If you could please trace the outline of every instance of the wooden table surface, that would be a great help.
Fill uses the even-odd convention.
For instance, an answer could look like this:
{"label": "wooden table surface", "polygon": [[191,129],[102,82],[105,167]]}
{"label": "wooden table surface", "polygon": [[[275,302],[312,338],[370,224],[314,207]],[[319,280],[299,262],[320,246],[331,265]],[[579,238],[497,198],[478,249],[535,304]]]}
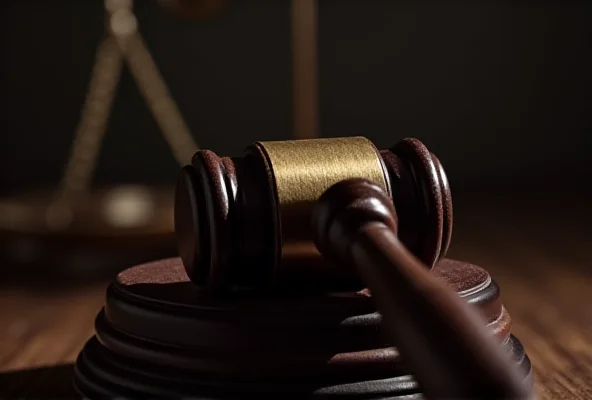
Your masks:
{"label": "wooden table surface", "polygon": [[[592,399],[592,257],[590,253],[592,220],[585,201],[558,199],[543,199],[531,196],[526,198],[482,201],[455,201],[456,211],[453,244],[449,256],[473,262],[488,269],[501,288],[503,300],[513,319],[513,332],[522,341],[533,364],[537,392],[540,399]],[[74,396],[70,385],[72,363],[86,340],[92,335],[95,315],[103,304],[106,281],[72,289],[42,292],[13,286],[0,288],[0,398],[69,397]]]}

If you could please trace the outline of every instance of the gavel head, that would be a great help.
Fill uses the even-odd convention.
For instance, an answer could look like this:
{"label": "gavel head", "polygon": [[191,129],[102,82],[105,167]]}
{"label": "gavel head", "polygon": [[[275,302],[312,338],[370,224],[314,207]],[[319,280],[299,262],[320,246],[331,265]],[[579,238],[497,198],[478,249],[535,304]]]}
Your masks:
{"label": "gavel head", "polygon": [[312,242],[311,217],[315,203],[330,186],[347,179],[363,178],[377,185],[392,198],[396,216],[396,230],[401,241],[428,266],[432,266],[447,252],[452,226],[452,204],[449,186],[441,164],[420,141],[413,139],[402,140],[390,149],[379,151],[366,138],[356,137],[273,142],[257,142],[247,147],[243,157],[219,157],[208,149],[196,152],[191,165],[183,168],[178,179],[175,202],[175,228],[179,251],[189,277],[195,283],[215,291],[231,287],[260,287],[277,283],[281,286],[304,281],[309,288],[316,284],[355,285],[359,281],[345,269],[335,267],[322,258]]}
{"label": "gavel head", "polygon": [[350,267],[350,260],[347,259],[349,251],[361,228],[368,224],[373,223],[384,225],[392,231],[397,233],[397,215],[392,201],[379,185],[364,179],[354,178],[341,181],[327,189],[319,199],[313,211],[312,220],[313,239],[318,250],[330,259],[336,260],[338,264],[346,268]]}

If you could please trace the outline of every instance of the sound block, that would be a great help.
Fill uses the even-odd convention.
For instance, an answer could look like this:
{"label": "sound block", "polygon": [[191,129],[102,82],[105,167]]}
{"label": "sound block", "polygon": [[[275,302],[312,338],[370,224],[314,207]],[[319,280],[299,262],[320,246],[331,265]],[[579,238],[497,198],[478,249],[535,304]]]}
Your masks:
{"label": "sound block", "polygon": [[[165,397],[188,397],[200,399],[272,398],[300,398],[413,399],[421,397],[420,389],[407,371],[396,349],[381,335],[381,318],[368,291],[307,294],[237,291],[220,298],[213,297],[189,282],[180,259],[173,258],[133,267],[121,272],[107,291],[106,303],[96,319],[96,336],[90,339],[78,357],[75,370],[75,388],[85,398],[124,397],[144,398]],[[484,269],[461,261],[443,260],[432,271],[480,312],[500,344],[521,369],[526,380],[532,383],[530,362],[521,344],[510,332],[511,318],[499,299],[499,288]]]}

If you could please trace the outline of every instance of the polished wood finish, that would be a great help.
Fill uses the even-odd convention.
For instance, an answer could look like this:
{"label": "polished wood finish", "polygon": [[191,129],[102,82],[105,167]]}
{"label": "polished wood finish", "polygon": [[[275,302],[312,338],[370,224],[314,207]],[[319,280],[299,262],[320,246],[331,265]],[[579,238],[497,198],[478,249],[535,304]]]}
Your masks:
{"label": "polished wood finish", "polygon": [[[255,144],[247,147],[244,157],[220,157],[210,150],[201,150],[193,156],[192,165],[182,168],[177,185],[175,211],[175,228],[179,245],[179,253],[193,282],[217,292],[233,286],[262,287],[282,280],[276,267],[279,261],[282,243],[274,176],[264,152]],[[452,200],[446,176],[440,163],[418,139],[404,139],[388,150],[383,150],[377,155],[382,164],[387,183],[390,187],[398,218],[398,233],[402,242],[425,263],[432,266],[446,254],[452,232]],[[289,273],[296,277],[299,266],[306,267],[307,262],[295,264]],[[334,282],[342,272],[334,268],[335,273],[330,277]],[[310,270],[301,273],[310,279]]]}
{"label": "polished wood finish", "polygon": [[[367,292],[287,293],[283,291],[235,291],[226,293],[224,297],[214,296],[189,282],[179,258],[159,261],[130,268],[121,273],[107,291],[106,302],[95,323],[96,339],[90,340],[78,358],[75,375],[77,389],[90,398],[116,397],[128,394],[133,397],[205,397],[223,399],[250,395],[259,398],[286,398],[331,397],[338,394],[354,398],[396,396],[418,393],[417,383],[409,376],[407,367],[382,331],[382,319]],[[511,319],[499,300],[499,288],[482,268],[463,262],[443,259],[430,273],[452,290],[456,290],[483,318],[482,322],[529,381],[530,363],[518,341],[510,333]]]}
{"label": "polished wood finish", "polygon": [[[538,195],[511,192],[485,198],[476,196],[456,198],[455,235],[449,254],[456,258],[473,260],[487,268],[500,286],[504,304],[512,314],[512,330],[522,341],[532,361],[536,390],[540,400],[588,400],[592,394],[592,316],[588,304],[592,282],[590,244],[589,213],[581,196],[575,197],[565,193],[545,192]],[[18,286],[7,287],[4,279],[0,294],[0,398],[75,398],[71,385],[73,369],[72,364],[83,345],[93,333],[95,316],[104,303],[106,283],[97,283],[75,288],[61,287],[59,291]],[[56,287],[54,281],[49,281],[51,287]]]}
{"label": "polished wood finish", "polygon": [[337,259],[335,264],[353,266],[370,290],[385,321],[390,339],[397,347],[428,398],[440,398],[531,399],[532,392],[511,360],[499,348],[486,329],[483,318],[458,297],[454,292],[431,274],[428,267],[411,254],[396,236],[397,227],[395,211],[390,198],[379,186],[367,180],[353,179],[335,184],[321,196],[313,216],[313,224],[317,246],[326,257]]}

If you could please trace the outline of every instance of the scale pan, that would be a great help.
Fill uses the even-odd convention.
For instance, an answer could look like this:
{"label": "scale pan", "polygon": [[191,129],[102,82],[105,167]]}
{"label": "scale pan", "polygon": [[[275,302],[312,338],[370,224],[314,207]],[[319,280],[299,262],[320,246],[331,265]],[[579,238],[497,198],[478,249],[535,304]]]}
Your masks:
{"label": "scale pan", "polygon": [[[141,185],[119,185],[94,189],[79,200],[68,211],[56,212],[50,208],[56,192],[49,190],[37,190],[0,200],[0,256],[4,264],[23,266],[42,266],[46,272],[60,270],[77,271],[75,275],[88,275],[89,270],[115,271],[133,262],[151,259],[158,256],[175,254],[173,227],[174,190],[169,187],[155,188]],[[19,268],[19,274],[30,269]]]}

